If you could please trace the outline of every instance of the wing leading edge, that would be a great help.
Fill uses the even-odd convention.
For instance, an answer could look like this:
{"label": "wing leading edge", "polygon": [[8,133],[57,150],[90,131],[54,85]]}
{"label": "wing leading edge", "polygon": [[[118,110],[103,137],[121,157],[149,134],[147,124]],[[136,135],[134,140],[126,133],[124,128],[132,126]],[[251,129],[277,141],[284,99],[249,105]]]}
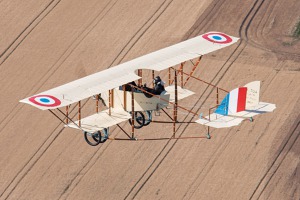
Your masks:
{"label": "wing leading edge", "polygon": [[29,104],[42,110],[53,109],[63,107],[87,98],[93,95],[101,93],[117,87],[126,83],[140,79],[141,78],[134,73],[138,69],[147,69],[159,71],[181,63],[185,61],[193,59],[205,54],[212,52],[230,45],[238,41],[238,38],[234,37],[218,32],[210,32],[165,48],[140,57],[94,74],[82,78],[52,89],[24,99],[20,101],[20,102]]}

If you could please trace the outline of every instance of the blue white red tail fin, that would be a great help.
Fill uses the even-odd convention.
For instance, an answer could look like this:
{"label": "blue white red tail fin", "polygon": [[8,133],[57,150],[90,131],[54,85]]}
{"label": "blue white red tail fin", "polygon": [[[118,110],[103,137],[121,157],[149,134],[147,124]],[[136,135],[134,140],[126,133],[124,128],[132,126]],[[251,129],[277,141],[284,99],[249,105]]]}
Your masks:
{"label": "blue white red tail fin", "polygon": [[243,111],[246,109],[246,105],[247,89],[249,88],[245,87],[239,87],[241,88],[237,88],[229,92],[222,101],[221,103],[216,110],[215,113],[223,115],[230,115],[239,112]]}
{"label": "blue white red tail fin", "polygon": [[205,117],[202,117],[196,121],[197,123],[211,127],[218,128],[222,128],[236,126],[240,124],[243,120],[247,119],[251,119],[255,116],[264,113],[272,112],[277,106],[274,104],[263,102],[259,102],[260,85],[260,81],[255,81],[247,84],[243,87],[237,88],[228,93],[225,97],[222,102],[217,108],[215,112]]}

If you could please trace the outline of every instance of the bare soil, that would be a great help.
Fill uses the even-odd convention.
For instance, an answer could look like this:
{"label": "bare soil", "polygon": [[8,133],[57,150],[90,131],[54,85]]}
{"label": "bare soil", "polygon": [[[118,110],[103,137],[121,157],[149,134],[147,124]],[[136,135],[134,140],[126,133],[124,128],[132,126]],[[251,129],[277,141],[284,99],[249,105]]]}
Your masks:
{"label": "bare soil", "polygon": [[[300,0],[258,0],[252,1],[226,0],[222,1],[214,0],[160,0],[146,1],[124,0],[91,0],[87,1],[71,0],[0,0],[0,96],[0,199],[206,199],[300,199],[300,141],[299,137],[300,105],[300,40],[292,36],[299,18]],[[261,101],[276,103],[277,108],[274,112],[257,116],[253,123],[245,121],[240,126],[226,129],[215,129],[211,131],[212,139],[196,139],[133,141],[109,141],[97,147],[92,147],[86,144],[80,131],[64,128],[62,124],[49,113],[18,102],[21,99],[118,64],[142,55],[207,32],[208,31],[220,31],[241,38],[238,43],[227,48],[204,56],[194,75],[228,90],[256,80],[262,81]],[[197,112],[207,113],[207,108],[215,103],[215,90],[191,79],[186,87],[197,94],[178,103]],[[163,138],[172,136],[172,124],[152,123],[148,126],[136,131],[138,138]],[[176,136],[205,136],[207,128],[194,123],[182,123],[177,125]],[[194,122],[197,118],[185,111],[179,111],[179,121]],[[114,127],[110,130],[112,137],[126,137],[118,127]],[[162,112],[155,120],[169,120]],[[128,123],[120,124],[127,131],[131,130]],[[160,72],[160,76],[167,80],[167,72]]]}

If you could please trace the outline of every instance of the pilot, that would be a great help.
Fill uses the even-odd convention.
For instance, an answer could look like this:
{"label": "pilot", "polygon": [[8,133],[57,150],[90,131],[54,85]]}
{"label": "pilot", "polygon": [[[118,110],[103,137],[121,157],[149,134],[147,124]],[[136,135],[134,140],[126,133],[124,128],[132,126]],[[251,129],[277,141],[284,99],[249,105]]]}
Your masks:
{"label": "pilot", "polygon": [[[144,92],[144,94],[147,98],[151,98],[154,95],[160,95],[164,90],[165,92],[164,84],[165,84],[158,75],[157,77],[155,77],[153,81],[154,85],[154,88],[150,88],[146,86],[146,84],[143,85],[142,88],[143,89],[148,92]],[[149,94],[150,93],[152,94]]]}
{"label": "pilot", "polygon": [[[136,91],[136,88],[131,86],[131,85],[136,86],[137,86],[135,82],[133,81],[131,82],[130,82],[126,84],[125,85],[125,91],[131,91],[133,87],[133,90]],[[122,90],[123,90],[122,86],[120,86],[119,89]]]}
{"label": "pilot", "polygon": [[154,94],[159,95],[164,91],[165,91],[164,84],[165,84],[164,81],[163,82],[159,76],[156,76],[153,81],[154,81],[154,85],[153,92]]}

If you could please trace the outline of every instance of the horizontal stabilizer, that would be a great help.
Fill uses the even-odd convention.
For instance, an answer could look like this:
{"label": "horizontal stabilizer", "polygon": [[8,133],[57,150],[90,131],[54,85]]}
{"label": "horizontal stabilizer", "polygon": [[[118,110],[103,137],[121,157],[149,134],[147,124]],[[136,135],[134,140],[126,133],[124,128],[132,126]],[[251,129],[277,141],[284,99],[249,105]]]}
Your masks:
{"label": "horizontal stabilizer", "polygon": [[[199,119],[195,122],[197,123],[208,126],[216,128],[223,128],[235,126],[239,125],[244,119],[243,118],[239,118],[235,117],[221,115],[216,113],[214,113],[209,116],[206,116],[207,119]],[[210,120],[211,121],[207,120],[210,116]]]}
{"label": "horizontal stabilizer", "polygon": [[230,116],[239,117],[249,118],[254,116],[260,114],[271,112],[272,112],[276,109],[276,105],[274,104],[262,102],[259,102],[257,105],[249,107],[249,108],[244,111],[230,115]]}
{"label": "horizontal stabilizer", "polygon": [[[240,124],[243,120],[248,119],[256,115],[265,113],[270,112],[271,112],[276,108],[275,104],[272,104],[263,102],[259,102],[256,106],[248,107],[250,108],[234,114],[228,115],[223,115],[215,113],[211,114],[210,116],[206,116],[205,119],[203,118],[197,120],[196,122],[200,124],[216,128],[222,128],[236,126]],[[209,119],[211,120],[206,120]]]}

